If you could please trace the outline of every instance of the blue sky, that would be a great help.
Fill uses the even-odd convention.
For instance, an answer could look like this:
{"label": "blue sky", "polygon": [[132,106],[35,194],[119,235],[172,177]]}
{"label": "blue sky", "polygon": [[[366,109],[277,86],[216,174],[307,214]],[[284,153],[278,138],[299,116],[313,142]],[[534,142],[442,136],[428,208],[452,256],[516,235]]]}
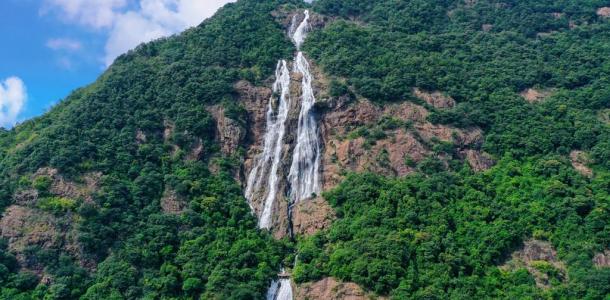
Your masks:
{"label": "blue sky", "polygon": [[15,123],[40,115],[75,89],[92,82],[105,70],[115,57],[141,43],[179,32],[189,27],[194,26],[213,14],[217,9],[231,0],[4,0],[0,6],[0,104],[0,127],[11,127]]}

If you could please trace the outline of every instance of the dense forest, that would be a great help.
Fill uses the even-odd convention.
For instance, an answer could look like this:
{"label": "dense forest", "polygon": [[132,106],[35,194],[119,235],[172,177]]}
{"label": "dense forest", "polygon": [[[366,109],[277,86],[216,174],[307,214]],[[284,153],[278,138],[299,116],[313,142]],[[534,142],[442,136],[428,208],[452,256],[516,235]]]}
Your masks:
{"label": "dense forest", "polygon": [[[610,1],[594,0],[377,0],[315,0],[311,5],[297,0],[241,0],[223,7],[214,17],[179,35],[144,44],[119,58],[95,83],[73,92],[45,115],[0,132],[0,211],[12,206],[18,194],[34,190],[39,197],[35,209],[61,221],[81,247],[78,258],[59,247],[29,246],[23,254],[28,265],[41,267],[52,279],[47,282],[20,264],[5,240],[0,240],[0,299],[262,299],[281,266],[293,267],[293,279],[298,285],[330,276],[357,284],[371,294],[396,299],[608,299],[610,292],[610,268],[593,266],[592,256],[610,248],[610,21],[596,13],[600,7],[610,6]],[[428,121],[463,128],[482,128],[485,138],[479,149],[492,155],[498,163],[486,172],[475,172],[458,157],[456,144],[435,148],[435,154],[415,166],[416,173],[398,178],[369,173],[352,173],[337,187],[323,194],[338,216],[329,228],[307,237],[278,240],[258,227],[234,175],[244,156],[245,144],[232,156],[222,156],[215,140],[216,126],[206,105],[219,105],[245,129],[250,123],[236,100],[235,81],[246,80],[257,85],[268,85],[278,59],[292,57],[294,49],[274,15],[278,9],[307,8],[331,20],[321,29],[313,31],[302,48],[332,81],[331,96],[367,99],[381,106],[413,99],[412,88],[442,91],[458,103],[450,110],[431,109]],[[525,267],[507,268],[511,255],[530,239],[551,243],[562,267],[541,261],[532,266],[549,280],[543,287]],[[58,169],[67,181],[82,182],[85,175],[100,172],[99,189],[91,199],[57,197],[50,192],[50,176],[34,176],[43,168]],[[165,214],[160,206],[160,198],[168,186],[189,203],[183,214]],[[573,168],[568,155],[575,150],[588,153],[593,176],[585,176]],[[551,91],[544,101],[527,102],[518,94],[529,88]],[[186,159],[196,147],[201,147],[197,159]],[[133,139],[136,131],[147,138]]]}

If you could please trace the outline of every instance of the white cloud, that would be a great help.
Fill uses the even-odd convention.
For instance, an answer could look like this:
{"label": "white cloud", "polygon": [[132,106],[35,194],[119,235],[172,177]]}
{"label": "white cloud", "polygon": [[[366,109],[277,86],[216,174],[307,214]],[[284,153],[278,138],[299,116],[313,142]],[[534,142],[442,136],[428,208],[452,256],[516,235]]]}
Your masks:
{"label": "white cloud", "polygon": [[[162,37],[177,33],[198,24],[215,13],[222,5],[236,0],[128,0],[100,0],[45,0],[45,6],[43,6],[43,13],[54,10],[59,10],[65,21],[75,23],[96,29],[102,29],[107,31],[108,37],[104,48],[105,52],[103,60],[108,67],[116,57],[141,43],[146,42]],[[128,10],[128,4],[138,4],[129,6],[134,8]]]}
{"label": "white cloud", "polygon": [[27,96],[25,85],[22,80],[16,77],[9,77],[0,83],[0,127],[8,127],[12,126],[16,123],[18,115],[22,112]]}
{"label": "white cloud", "polygon": [[97,29],[108,28],[113,25],[117,11],[127,5],[127,0],[45,0],[40,13],[45,14],[51,11],[58,11],[63,21],[72,23],[76,22],[76,23]]}
{"label": "white cloud", "polygon": [[57,50],[76,51],[81,49],[82,48],[82,44],[78,41],[66,38],[56,38],[52,39],[49,39],[46,44],[47,47],[53,50]]}
{"label": "white cloud", "polygon": [[106,65],[110,65],[116,57],[141,43],[150,41],[158,38],[176,33],[197,25],[207,18],[213,15],[221,6],[235,0],[140,0],[139,5],[139,9],[120,13],[115,18],[115,23],[111,30],[105,46],[105,57],[104,61]]}

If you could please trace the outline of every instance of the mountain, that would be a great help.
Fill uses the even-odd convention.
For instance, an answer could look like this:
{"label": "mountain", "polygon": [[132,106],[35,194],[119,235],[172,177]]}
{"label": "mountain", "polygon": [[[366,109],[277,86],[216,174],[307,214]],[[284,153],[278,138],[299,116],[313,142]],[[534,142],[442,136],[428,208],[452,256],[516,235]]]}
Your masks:
{"label": "mountain", "polygon": [[318,0],[308,3],[297,0],[241,0],[223,7],[215,16],[179,35],[144,44],[117,59],[96,82],[75,91],[46,114],[0,133],[0,299],[489,299],[605,299],[610,296],[610,82],[610,2],[599,0],[502,0]]}

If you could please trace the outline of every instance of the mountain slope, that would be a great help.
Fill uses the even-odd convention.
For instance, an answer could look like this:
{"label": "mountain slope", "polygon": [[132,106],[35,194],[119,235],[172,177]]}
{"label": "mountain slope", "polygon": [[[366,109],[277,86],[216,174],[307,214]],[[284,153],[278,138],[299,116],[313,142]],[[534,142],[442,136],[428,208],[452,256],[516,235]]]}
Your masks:
{"label": "mountain slope", "polygon": [[[610,294],[610,188],[609,65],[607,1],[528,1],[386,0],[378,1],[318,0],[313,2],[241,0],[220,10],[213,18],[182,34],[143,45],[121,57],[92,85],[78,90],[46,114],[7,131],[0,130],[0,208],[4,211],[0,224],[0,297],[4,299],[262,299],[282,266],[291,274],[296,298],[387,297],[397,299],[530,298],[603,299]],[[312,109],[318,130],[321,193],[294,200],[291,196],[291,158],[299,141],[304,94],[316,100]],[[270,207],[268,230],[258,230],[264,197],[245,199],[249,176],[264,148],[269,125],[275,122],[282,95],[286,97],[285,135],[277,141],[278,191]],[[303,24],[305,7],[311,12],[301,58],[292,42],[297,24]],[[286,59],[286,94],[273,90],[274,68]],[[309,76],[294,62],[299,58],[309,63]]]}

